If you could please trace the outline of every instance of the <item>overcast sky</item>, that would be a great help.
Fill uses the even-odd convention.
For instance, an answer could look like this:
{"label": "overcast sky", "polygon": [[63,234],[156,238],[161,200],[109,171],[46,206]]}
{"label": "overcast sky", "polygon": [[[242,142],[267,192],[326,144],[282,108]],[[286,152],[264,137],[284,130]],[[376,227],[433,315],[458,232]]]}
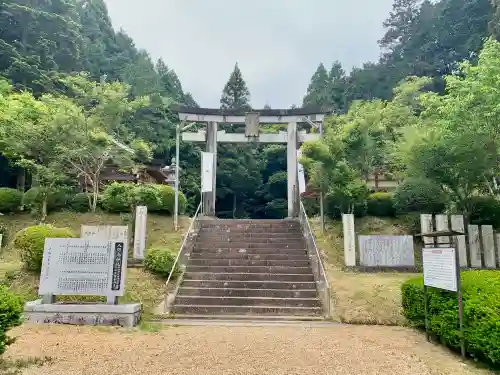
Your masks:
{"label": "overcast sky", "polygon": [[254,108],[261,108],[267,103],[273,108],[288,108],[293,104],[300,105],[310,79],[319,63],[323,62],[328,68],[334,60],[340,60],[347,69],[378,58],[379,50],[376,42],[383,34],[382,22],[389,14],[393,0],[140,0],[106,0],[115,29],[123,28],[134,40],[137,47],[147,49],[154,59],[162,57],[168,66],[174,69],[178,75],[185,91],[191,92],[201,107],[219,107],[221,92],[237,61],[251,92],[251,103]]}

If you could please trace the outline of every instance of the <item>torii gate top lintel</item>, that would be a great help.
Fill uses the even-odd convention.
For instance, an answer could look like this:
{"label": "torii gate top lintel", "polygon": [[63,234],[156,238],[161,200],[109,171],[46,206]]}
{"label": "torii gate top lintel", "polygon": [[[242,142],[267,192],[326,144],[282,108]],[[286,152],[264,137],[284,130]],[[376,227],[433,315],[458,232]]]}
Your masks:
{"label": "torii gate top lintel", "polygon": [[170,109],[177,112],[181,121],[196,122],[211,122],[237,124],[245,124],[249,115],[254,115],[258,116],[258,123],[263,124],[274,124],[295,122],[296,123],[306,123],[305,118],[313,122],[322,122],[327,114],[332,112],[315,108],[274,109],[252,109],[247,111],[243,110],[219,109],[175,106]]}

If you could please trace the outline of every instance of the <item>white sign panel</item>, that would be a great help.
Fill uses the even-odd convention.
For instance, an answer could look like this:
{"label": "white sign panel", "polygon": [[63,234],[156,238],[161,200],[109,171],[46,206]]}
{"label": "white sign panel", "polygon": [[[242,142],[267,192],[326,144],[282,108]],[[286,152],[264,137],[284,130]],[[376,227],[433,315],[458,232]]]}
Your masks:
{"label": "white sign panel", "polygon": [[214,161],[214,153],[206,152],[202,152],[201,155],[201,192],[211,192],[213,183]]}
{"label": "white sign panel", "polygon": [[127,265],[127,256],[123,242],[109,241],[101,239],[61,238],[46,238],[40,280],[39,295],[70,295],[119,296],[124,295],[125,277]]}
{"label": "white sign panel", "polygon": [[134,259],[143,260],[146,244],[147,222],[147,206],[139,206],[136,208],[135,229],[134,242],[134,246],[133,255]]}
{"label": "white sign panel", "polygon": [[414,251],[413,236],[394,236],[372,235],[359,235],[358,239],[360,254],[360,262],[361,266],[410,267],[415,265],[414,258]]}
{"label": "white sign panel", "polygon": [[[299,194],[306,192],[306,188],[305,175],[304,168],[302,164],[298,162],[297,166],[298,170],[298,176],[299,190]],[[297,150],[297,160],[300,160],[302,156],[301,149]]]}
{"label": "white sign panel", "polygon": [[107,225],[97,226],[81,225],[81,238],[94,239],[101,239],[119,241],[128,244],[128,226],[115,226]]}
{"label": "white sign panel", "polygon": [[455,252],[455,248],[422,248],[423,256],[424,285],[441,289],[452,291],[457,291],[457,272]]}

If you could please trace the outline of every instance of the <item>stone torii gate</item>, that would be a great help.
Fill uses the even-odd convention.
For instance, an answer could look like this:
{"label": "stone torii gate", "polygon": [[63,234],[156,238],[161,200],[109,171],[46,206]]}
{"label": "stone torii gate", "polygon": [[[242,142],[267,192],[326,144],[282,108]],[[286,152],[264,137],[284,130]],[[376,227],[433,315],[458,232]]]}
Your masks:
{"label": "stone torii gate", "polygon": [[[207,123],[206,130],[201,130],[197,132],[182,132],[182,141],[202,143],[206,143],[206,151],[214,154],[214,167],[211,194],[206,194],[203,198],[204,215],[215,216],[217,148],[217,143],[256,143],[287,144],[287,185],[288,217],[296,217],[298,213],[299,194],[298,189],[298,169],[297,150],[303,142],[320,139],[320,134],[303,131],[298,131],[298,124],[305,123],[321,126],[327,112],[321,111],[313,111],[301,108],[293,109],[269,109],[253,110],[249,112],[234,110],[182,107],[178,107],[174,109],[178,113],[179,119],[183,122]],[[260,133],[259,128],[260,124],[288,124],[287,131],[281,131],[277,133]],[[227,133],[223,130],[218,130],[218,123],[237,124],[245,124],[245,133]]]}

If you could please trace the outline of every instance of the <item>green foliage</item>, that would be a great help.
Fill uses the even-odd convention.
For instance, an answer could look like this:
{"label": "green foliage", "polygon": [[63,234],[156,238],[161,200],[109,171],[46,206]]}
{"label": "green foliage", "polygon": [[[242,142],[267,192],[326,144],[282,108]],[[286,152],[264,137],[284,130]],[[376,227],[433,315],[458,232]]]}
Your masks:
{"label": "green foliage", "polygon": [[0,356],[5,352],[8,346],[15,340],[7,336],[7,332],[14,327],[21,325],[22,323],[23,302],[21,298],[13,293],[4,285],[0,285]]}
{"label": "green foliage", "polygon": [[[159,205],[153,210],[156,211],[163,212],[167,213],[171,215],[174,213],[175,199],[175,189],[167,185],[155,185],[159,196]],[[181,214],[185,213],[187,201],[183,193],[179,191],[179,213]]]}
{"label": "green foliage", "polygon": [[42,208],[44,199],[47,199],[47,208],[48,212],[55,211],[62,208],[66,206],[68,198],[67,192],[63,189],[55,189],[53,188],[49,189],[38,187],[33,187],[24,194],[23,201],[24,206],[30,211],[36,213],[42,213]]}
{"label": "green foliage", "polygon": [[433,214],[436,213],[441,213],[445,208],[447,200],[445,195],[438,185],[427,179],[417,178],[407,178],[399,185],[394,193],[394,204],[397,212],[400,213],[416,212]]}
{"label": "green foliage", "polygon": [[[498,271],[483,270],[479,271],[467,271],[461,273],[465,329],[464,335],[467,353],[472,357],[498,365],[500,361],[500,280]],[[449,292],[429,287],[428,297],[429,325],[430,332],[446,345],[454,349],[458,349],[460,344],[460,331],[459,333],[456,293]],[[423,297],[423,277],[418,277],[405,282],[402,287],[402,303],[404,315],[413,326],[420,328],[425,328],[425,321]]]}
{"label": "green foliage", "polygon": [[334,219],[340,219],[343,214],[353,214],[357,217],[364,217],[367,213],[367,201],[368,191],[366,187],[363,183],[359,183],[352,186],[352,188],[344,192],[340,191],[333,191],[325,195],[325,214]]}
{"label": "green foliage", "polygon": [[26,269],[32,271],[41,271],[45,239],[48,238],[72,238],[77,236],[68,228],[59,228],[48,225],[36,225],[20,230],[15,236],[13,241],[14,247],[20,251],[21,259],[23,262]]}
{"label": "green foliage", "polygon": [[129,203],[134,206],[145,206],[154,208],[160,206],[160,196],[158,190],[155,185],[149,184],[143,185],[132,185],[132,187],[127,198]]}
{"label": "green foliage", "polygon": [[91,194],[85,193],[78,193],[75,195],[69,200],[68,204],[70,209],[76,212],[80,212],[82,213],[91,211],[90,210],[90,198]]}
{"label": "green foliage", "polygon": [[[145,268],[152,273],[167,279],[173,267],[175,261],[175,257],[168,249],[160,248],[147,249],[145,258],[144,263]],[[175,278],[181,273],[177,264],[172,277]]]}
{"label": "green foliage", "polygon": [[493,225],[493,227],[497,229],[500,228],[500,201],[494,197],[482,196],[478,196],[468,199],[467,205],[470,209],[470,213],[469,220],[471,224],[482,225]]}
{"label": "green foliage", "polygon": [[134,184],[114,182],[107,186],[105,188],[102,195],[102,205],[104,210],[108,212],[117,213],[126,212],[130,212],[131,208],[129,200],[130,195],[135,186]]}
{"label": "green foliage", "polygon": [[367,211],[368,215],[382,217],[390,217],[394,216],[395,212],[393,198],[391,193],[383,192],[377,192],[369,195],[367,199]]}
{"label": "green foliage", "polygon": [[8,188],[0,188],[0,212],[4,213],[17,212],[21,207],[23,195],[19,190]]}

